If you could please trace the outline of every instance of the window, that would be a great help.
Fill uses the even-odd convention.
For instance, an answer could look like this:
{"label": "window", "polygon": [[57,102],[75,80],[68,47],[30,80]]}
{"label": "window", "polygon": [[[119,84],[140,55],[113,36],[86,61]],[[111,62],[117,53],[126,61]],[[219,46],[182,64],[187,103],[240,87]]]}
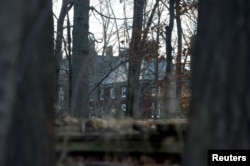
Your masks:
{"label": "window", "polygon": [[124,111],[126,111],[126,104],[122,104],[121,106],[121,110]]}
{"label": "window", "polygon": [[152,106],[152,110],[154,113],[155,109],[155,103],[153,101]]}
{"label": "window", "polygon": [[155,103],[152,103],[151,108],[151,118],[155,118]]}
{"label": "window", "polygon": [[156,86],[154,84],[152,87],[152,96],[156,96]]}
{"label": "window", "polygon": [[100,94],[100,100],[104,100],[104,91],[105,90],[101,89]]}
{"label": "window", "polygon": [[163,94],[163,88],[159,87],[158,88],[158,94],[159,96]]}
{"label": "window", "polygon": [[155,106],[157,104],[153,102],[151,108],[152,106],[151,118],[158,118],[156,119],[160,118],[160,114],[161,106],[159,102],[157,105],[157,110]]}
{"label": "window", "polygon": [[156,117],[159,118],[160,118],[161,106],[161,104],[159,102],[157,108],[158,106],[158,109]]}
{"label": "window", "polygon": [[126,87],[122,87],[121,92],[121,97],[126,97]]}
{"label": "window", "polygon": [[110,91],[110,97],[111,99],[115,99],[115,92],[114,88],[111,88]]}

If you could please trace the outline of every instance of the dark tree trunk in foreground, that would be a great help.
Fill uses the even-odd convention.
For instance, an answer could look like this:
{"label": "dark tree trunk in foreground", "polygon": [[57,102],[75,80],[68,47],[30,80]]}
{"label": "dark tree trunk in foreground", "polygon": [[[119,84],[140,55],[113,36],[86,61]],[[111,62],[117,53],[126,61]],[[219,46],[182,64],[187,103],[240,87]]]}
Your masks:
{"label": "dark tree trunk in foreground", "polygon": [[130,44],[129,57],[129,63],[128,80],[127,101],[126,116],[131,117],[136,117],[138,116],[139,106],[139,94],[140,90],[139,81],[140,70],[142,58],[142,45],[141,47],[142,41],[142,29],[143,13],[143,9],[145,1],[146,0],[136,0],[138,1],[134,1],[134,13],[133,28],[132,39]]}
{"label": "dark tree trunk in foreground", "polygon": [[89,0],[75,0],[74,3],[74,18],[73,41],[73,46],[72,69],[72,77],[71,82],[72,80],[71,86],[72,90],[71,99],[71,114],[77,117],[81,117],[88,118],[88,93],[89,89],[88,84],[89,84],[88,79],[88,72],[89,50],[88,33],[89,29]]}
{"label": "dark tree trunk in foreground", "polygon": [[237,1],[231,0],[217,1],[219,0],[200,0],[199,5],[198,30],[196,40],[196,45],[194,49],[193,66],[193,78],[192,83],[193,87],[191,107],[191,121],[187,145],[183,165],[192,166],[203,166],[207,165],[207,149],[250,149],[250,129],[249,131],[250,122],[250,67],[250,1],[246,0]]}
{"label": "dark tree trunk in foreground", "polygon": [[55,98],[55,70],[53,52],[53,32],[52,9],[52,5],[50,0],[30,0],[26,1],[20,0],[3,0],[0,6],[0,21],[5,26],[0,26],[0,71],[1,75],[0,88],[0,166],[50,166],[54,165],[53,125],[53,121]]}

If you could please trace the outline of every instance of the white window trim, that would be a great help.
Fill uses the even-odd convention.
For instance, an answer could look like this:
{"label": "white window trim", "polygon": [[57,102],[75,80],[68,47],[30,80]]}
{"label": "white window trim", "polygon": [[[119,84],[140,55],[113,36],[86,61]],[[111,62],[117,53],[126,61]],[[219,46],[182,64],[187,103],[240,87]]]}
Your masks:
{"label": "white window trim", "polygon": [[157,110],[157,118],[160,118],[161,109],[161,105],[162,104],[158,103]]}
{"label": "white window trim", "polygon": [[126,110],[126,104],[122,104],[121,106],[121,110],[125,112]]}
{"label": "white window trim", "polygon": [[157,91],[156,87],[157,89],[156,85],[153,85],[151,89],[152,94],[151,92],[152,96],[156,96],[156,91]]}
{"label": "white window trim", "polygon": [[158,89],[158,94],[160,97],[163,93],[163,88],[159,86]]}
{"label": "white window trim", "polygon": [[152,105],[152,111],[155,111],[155,102],[153,102]]}
{"label": "white window trim", "polygon": [[115,90],[116,89],[112,88],[110,90],[110,97],[111,99],[115,99]]}
{"label": "white window trim", "polygon": [[121,97],[124,97],[122,98],[126,97],[126,90],[127,92],[126,87],[122,87],[121,90]]}

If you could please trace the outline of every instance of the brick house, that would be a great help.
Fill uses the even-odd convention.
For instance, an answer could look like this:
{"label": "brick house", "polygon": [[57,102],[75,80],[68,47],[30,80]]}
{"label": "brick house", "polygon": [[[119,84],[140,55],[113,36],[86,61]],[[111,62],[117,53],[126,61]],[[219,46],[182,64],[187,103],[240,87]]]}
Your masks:
{"label": "brick house", "polygon": [[[128,61],[126,56],[97,56],[93,58],[93,65],[91,70],[92,72],[90,80],[90,91],[91,93],[89,99],[90,113],[90,117],[99,117],[103,118],[116,117],[123,117],[126,110],[127,77],[128,69]],[[155,68],[156,63],[152,60],[144,60],[141,67],[140,84],[139,114],[141,118],[160,118],[160,113],[163,106],[163,85],[162,81],[165,73],[166,64],[164,59],[158,59],[158,80],[155,80],[156,77]]]}
{"label": "brick house", "polygon": [[[92,55],[89,65],[90,72],[89,83],[89,92],[89,117],[95,117],[106,118],[115,117],[120,118],[124,116],[126,110],[127,84],[128,62],[128,58],[126,53],[121,53],[120,56],[105,55],[107,56]],[[163,97],[164,93],[163,86],[163,79],[165,75],[166,63],[164,58],[160,58],[156,60],[152,58],[145,58],[143,61],[141,66],[140,83],[139,114],[141,118],[160,118],[163,107]],[[64,112],[69,113],[69,101],[68,64],[66,58],[62,63],[62,70],[60,73],[59,97],[59,109],[62,115]]]}

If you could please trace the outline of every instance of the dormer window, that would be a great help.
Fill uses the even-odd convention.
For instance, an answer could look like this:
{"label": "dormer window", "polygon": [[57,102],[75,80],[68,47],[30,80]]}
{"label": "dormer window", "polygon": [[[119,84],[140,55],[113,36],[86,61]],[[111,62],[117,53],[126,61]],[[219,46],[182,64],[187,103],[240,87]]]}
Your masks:
{"label": "dormer window", "polygon": [[121,97],[126,97],[126,87],[122,87],[121,92]]}

